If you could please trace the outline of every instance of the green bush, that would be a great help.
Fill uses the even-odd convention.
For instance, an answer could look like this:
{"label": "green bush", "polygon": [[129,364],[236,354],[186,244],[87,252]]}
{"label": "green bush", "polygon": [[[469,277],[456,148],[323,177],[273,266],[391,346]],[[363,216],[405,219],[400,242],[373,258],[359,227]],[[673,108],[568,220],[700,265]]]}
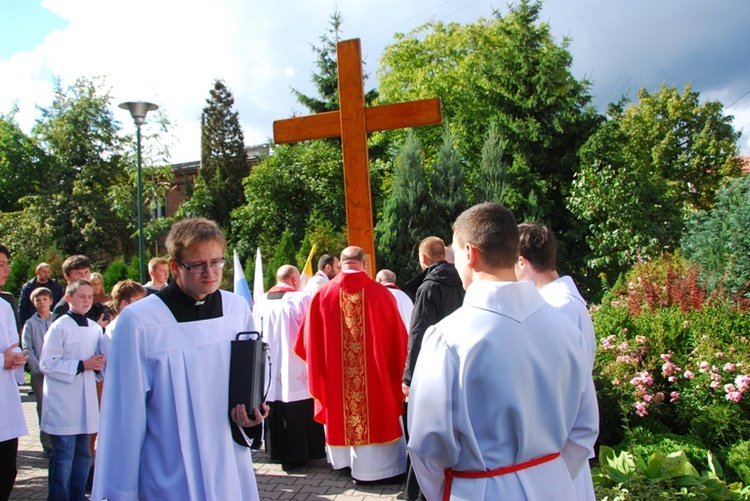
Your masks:
{"label": "green bush", "polygon": [[743,483],[750,486],[750,440],[745,440],[734,445],[729,451],[727,455],[727,466],[736,473]]}
{"label": "green bush", "polygon": [[747,412],[743,412],[738,405],[714,405],[705,408],[691,420],[689,432],[690,436],[701,439],[711,450],[720,451],[729,448],[738,442],[750,438],[750,422]]}
{"label": "green bush", "polygon": [[673,453],[682,452],[686,455],[688,461],[698,468],[706,468],[709,450],[699,439],[668,433],[654,433],[642,427],[638,427],[628,431],[624,442],[617,447],[618,450],[628,450],[638,459],[646,460],[656,452],[666,456]]}
{"label": "green bush", "polygon": [[128,278],[128,266],[123,257],[119,257],[110,263],[103,275],[104,290],[109,293],[114,285],[121,280]]}
{"label": "green bush", "polygon": [[10,271],[5,284],[2,288],[4,290],[12,293],[17,298],[19,297],[21,288],[27,280],[34,276],[34,272],[36,265],[31,263],[22,253],[11,257]]}

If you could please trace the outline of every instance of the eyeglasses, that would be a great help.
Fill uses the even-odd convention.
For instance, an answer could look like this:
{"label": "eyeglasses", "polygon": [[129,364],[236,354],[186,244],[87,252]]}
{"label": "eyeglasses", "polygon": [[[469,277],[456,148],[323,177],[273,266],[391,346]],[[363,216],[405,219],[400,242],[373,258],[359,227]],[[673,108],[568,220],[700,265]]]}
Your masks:
{"label": "eyeglasses", "polygon": [[184,263],[178,262],[178,264],[187,270],[191,274],[200,274],[205,273],[209,269],[216,271],[222,269],[226,263],[226,258],[221,258],[223,259],[212,261],[209,263],[202,263],[190,265],[185,265]]}

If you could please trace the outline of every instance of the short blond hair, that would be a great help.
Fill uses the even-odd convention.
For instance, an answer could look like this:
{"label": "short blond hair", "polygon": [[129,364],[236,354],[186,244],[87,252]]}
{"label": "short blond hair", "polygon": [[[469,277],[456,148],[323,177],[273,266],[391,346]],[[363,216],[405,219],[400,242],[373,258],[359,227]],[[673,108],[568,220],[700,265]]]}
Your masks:
{"label": "short blond hair", "polygon": [[150,259],[148,263],[148,271],[151,272],[157,267],[155,266],[164,265],[169,265],[168,261],[166,259],[159,257],[155,257],[151,259]]}

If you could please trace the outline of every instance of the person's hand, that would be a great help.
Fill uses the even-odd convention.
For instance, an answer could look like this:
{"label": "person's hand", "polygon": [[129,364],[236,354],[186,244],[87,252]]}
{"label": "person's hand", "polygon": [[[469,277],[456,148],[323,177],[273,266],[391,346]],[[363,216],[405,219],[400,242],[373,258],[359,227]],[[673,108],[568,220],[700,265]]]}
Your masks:
{"label": "person's hand", "polygon": [[3,352],[4,358],[3,368],[7,370],[14,370],[24,366],[28,358],[28,350],[19,351],[18,347],[18,343],[14,343]]}
{"label": "person's hand", "polygon": [[107,327],[111,321],[111,318],[106,316],[106,314],[102,313],[96,323],[102,327],[103,329]]}
{"label": "person's hand", "polygon": [[83,365],[85,370],[90,370],[99,371],[105,366],[105,362],[104,355],[95,355],[89,359],[83,361]]}
{"label": "person's hand", "polygon": [[230,410],[230,416],[233,422],[244,428],[252,427],[261,424],[263,420],[267,417],[270,411],[270,407],[265,404],[261,404],[262,413],[258,408],[253,409],[253,414],[252,419],[247,413],[245,404],[240,404]]}
{"label": "person's hand", "polygon": [[408,397],[410,388],[406,383],[402,383],[402,390],[405,396]]}

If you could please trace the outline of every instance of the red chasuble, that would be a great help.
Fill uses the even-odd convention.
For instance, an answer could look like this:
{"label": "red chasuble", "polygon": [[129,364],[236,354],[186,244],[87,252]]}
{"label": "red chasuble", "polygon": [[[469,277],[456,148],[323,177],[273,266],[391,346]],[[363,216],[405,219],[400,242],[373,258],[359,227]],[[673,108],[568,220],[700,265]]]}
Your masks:
{"label": "red chasuble", "polygon": [[315,400],[315,420],[326,425],[326,443],[333,446],[355,446],[388,443],[398,439],[402,434],[399,418],[403,411],[402,375],[406,354],[406,333],[395,300],[390,292],[363,272],[349,273],[342,272],[314,296],[293,350],[308,363],[309,391]]}

